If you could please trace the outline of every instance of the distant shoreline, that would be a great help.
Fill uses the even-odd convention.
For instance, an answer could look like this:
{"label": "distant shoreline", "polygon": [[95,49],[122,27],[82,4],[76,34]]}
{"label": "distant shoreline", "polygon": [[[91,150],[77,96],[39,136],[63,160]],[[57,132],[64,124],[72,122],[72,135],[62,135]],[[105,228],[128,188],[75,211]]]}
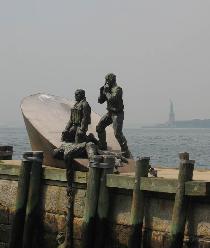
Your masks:
{"label": "distant shoreline", "polygon": [[194,120],[190,120],[178,121],[170,122],[162,124],[160,124],[149,126],[143,126],[143,128],[210,128],[210,119],[192,119]]}

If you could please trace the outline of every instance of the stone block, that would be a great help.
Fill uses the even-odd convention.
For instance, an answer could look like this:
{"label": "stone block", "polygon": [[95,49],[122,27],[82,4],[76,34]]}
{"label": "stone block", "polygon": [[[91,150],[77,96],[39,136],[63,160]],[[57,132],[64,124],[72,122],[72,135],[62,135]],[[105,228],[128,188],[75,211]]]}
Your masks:
{"label": "stone block", "polygon": [[16,200],[17,189],[18,183],[17,181],[5,180],[0,180],[0,201],[1,207],[6,208],[7,208],[14,211],[15,210]]}
{"label": "stone block", "polygon": [[146,230],[143,231],[143,247],[158,248],[168,247],[169,246],[164,246],[164,238],[163,234],[165,233],[162,232],[154,231],[146,229]]}
{"label": "stone block", "polygon": [[131,196],[129,195],[118,194],[112,193],[111,195],[110,206],[109,217],[110,221],[120,225],[127,225],[130,223],[130,219],[131,201]]}
{"label": "stone block", "polygon": [[57,214],[66,214],[67,198],[66,187],[61,187],[49,185],[45,185],[43,188],[43,209],[47,212]]}
{"label": "stone block", "polygon": [[144,225],[146,229],[148,229],[161,232],[168,232],[170,231],[170,227],[172,216],[173,205],[174,203],[173,201],[168,199],[154,198],[146,198],[145,205],[145,212]]}
{"label": "stone block", "polygon": [[65,228],[66,220],[66,216],[64,215],[60,215],[56,214],[48,213],[45,212],[43,215],[44,231],[47,233],[58,233],[64,230]]}
{"label": "stone block", "polygon": [[[66,187],[61,187],[49,185],[45,185],[43,189],[43,208],[46,212],[50,213],[66,215],[67,213],[67,207],[68,201],[67,196]],[[74,215],[78,217],[83,217],[84,208],[85,202],[86,190],[80,189],[76,189],[75,195],[74,208]]]}
{"label": "stone block", "polygon": [[11,225],[7,225],[1,224],[0,227],[0,242],[8,243],[9,241],[10,234],[11,230]]}
{"label": "stone block", "polygon": [[1,207],[1,203],[0,206],[0,224],[7,224],[8,226],[9,222],[9,209],[6,207]]}
{"label": "stone block", "polygon": [[104,241],[106,242],[106,246],[107,248],[110,247],[123,248],[128,246],[128,241],[131,229],[130,226],[123,225],[119,225],[111,224],[110,223],[109,230],[107,230],[108,238]]}
{"label": "stone block", "polygon": [[192,207],[189,208],[186,226],[186,234],[190,236],[196,235],[195,236],[210,238],[210,213],[209,204],[200,202],[192,201],[190,204]]}
{"label": "stone block", "polygon": [[75,240],[81,240],[82,238],[82,227],[83,219],[81,218],[74,218],[74,231],[73,236]]}
{"label": "stone block", "polygon": [[86,190],[81,189],[77,189],[76,191],[74,203],[74,214],[77,218],[78,217],[82,218],[84,213],[85,202],[86,194]]}

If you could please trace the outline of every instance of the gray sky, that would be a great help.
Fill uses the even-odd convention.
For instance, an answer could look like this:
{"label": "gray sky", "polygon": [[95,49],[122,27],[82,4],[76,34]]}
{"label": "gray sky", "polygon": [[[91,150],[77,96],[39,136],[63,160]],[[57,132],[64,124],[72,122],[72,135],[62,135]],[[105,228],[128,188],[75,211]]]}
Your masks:
{"label": "gray sky", "polygon": [[30,94],[41,92],[67,97],[72,99],[75,88],[84,88],[87,92],[87,98],[94,111],[101,113],[105,112],[105,106],[100,106],[97,102],[99,88],[104,82],[104,75],[108,72],[114,72],[117,76],[118,82],[124,90],[125,111],[126,115],[125,126],[132,126],[136,124],[143,124],[163,122],[167,120],[169,108],[169,98],[173,100],[177,119],[210,118],[210,0],[204,0],[151,0],[138,1],[112,0],[101,1],[97,0],[80,1],[62,0],[38,0],[34,1],[26,0],[0,0],[0,112],[1,120],[0,125],[23,125],[22,118],[19,107],[22,98]]}

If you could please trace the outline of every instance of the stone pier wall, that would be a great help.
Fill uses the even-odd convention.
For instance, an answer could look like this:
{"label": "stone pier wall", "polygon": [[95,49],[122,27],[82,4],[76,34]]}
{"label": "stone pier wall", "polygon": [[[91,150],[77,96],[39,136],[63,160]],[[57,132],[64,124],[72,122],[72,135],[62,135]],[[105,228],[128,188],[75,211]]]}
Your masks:
{"label": "stone pier wall", "polygon": [[[44,168],[43,179],[42,192],[40,204],[40,235],[37,241],[38,247],[43,248],[53,248],[57,247],[56,236],[61,232],[65,232],[66,204],[67,206],[66,187],[65,170],[61,169]],[[157,248],[161,247],[168,248],[168,234],[170,230],[171,219],[174,200],[174,193],[166,193],[145,191],[146,197],[146,201],[143,242],[145,248]],[[132,196],[131,184],[127,188],[123,188],[124,180],[131,183],[131,177],[124,177],[123,182],[118,186],[107,183],[110,191],[111,203],[109,213],[109,219],[110,227],[107,231],[106,248],[126,248],[130,231],[130,215]],[[15,206],[18,181],[19,164],[10,166],[0,163],[0,247],[7,247],[8,243]],[[209,196],[191,196],[185,233],[185,247],[210,247],[210,204]],[[77,172],[75,178],[75,185],[76,190],[74,208],[74,238],[75,248],[81,248],[82,221],[86,192],[87,173],[83,172]]]}

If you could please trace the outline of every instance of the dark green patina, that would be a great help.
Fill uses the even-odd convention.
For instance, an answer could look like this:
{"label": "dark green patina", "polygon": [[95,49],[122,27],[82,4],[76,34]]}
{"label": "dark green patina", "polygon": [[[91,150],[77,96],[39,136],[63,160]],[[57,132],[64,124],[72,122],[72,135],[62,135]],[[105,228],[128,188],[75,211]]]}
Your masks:
{"label": "dark green patina", "polygon": [[79,89],[75,91],[75,101],[76,101],[72,109],[71,110],[71,114],[69,122],[67,124],[65,129],[62,133],[62,138],[61,136],[62,141],[80,143],[86,141],[86,133],[88,129],[88,126],[91,122],[91,108],[86,99],[85,95],[85,91],[81,89]]}
{"label": "dark green patina", "polygon": [[123,152],[125,157],[129,157],[131,156],[130,152],[128,148],[126,139],[124,136],[122,131],[124,118],[124,110],[123,97],[122,99],[123,93],[122,88],[117,85],[116,81],[116,77],[117,76],[112,73],[110,73],[106,75],[105,80],[105,84],[100,89],[100,95],[98,99],[98,103],[102,104],[107,101],[107,111],[108,111],[101,119],[98,124],[96,128],[97,134],[98,132],[99,144],[99,149],[103,150],[107,150],[106,133],[105,128],[113,123],[114,134],[121,147],[121,151]]}

